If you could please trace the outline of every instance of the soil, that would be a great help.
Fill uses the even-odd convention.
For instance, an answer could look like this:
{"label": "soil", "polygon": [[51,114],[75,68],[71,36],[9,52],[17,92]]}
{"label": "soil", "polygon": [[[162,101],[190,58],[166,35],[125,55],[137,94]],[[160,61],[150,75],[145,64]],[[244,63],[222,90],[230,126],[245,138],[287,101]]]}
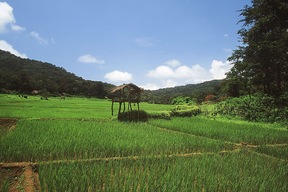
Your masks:
{"label": "soil", "polygon": [[[17,162],[13,163],[0,163],[0,191],[18,192],[19,191],[31,192],[40,191],[40,184],[36,164],[25,162]],[[3,136],[10,131],[12,131],[16,126],[18,119],[14,118],[0,118],[0,137]]]}
{"label": "soil", "polygon": [[[41,191],[38,172],[38,167],[37,163],[24,162],[2,163],[0,161],[0,191],[19,192],[17,191],[34,192]],[[10,131],[12,131],[16,126],[18,119],[12,118],[0,118],[0,138]],[[235,145],[235,149],[228,151],[221,151],[220,154],[222,156],[226,153],[236,152],[243,148],[249,148],[251,149],[259,147],[259,145],[255,145],[249,144],[245,142],[236,143],[228,142]],[[113,160],[132,159],[136,160],[142,157],[139,156],[130,156],[126,157],[120,157],[100,158],[88,159],[82,160],[77,160],[82,162],[88,161],[109,160]],[[171,154],[167,157],[172,157],[177,156],[186,157],[204,154],[200,152],[199,153],[195,153],[179,154]],[[70,162],[78,161],[76,160],[67,160],[61,161],[49,161],[49,163]],[[268,144],[267,146],[273,147],[280,146],[287,146],[286,142],[285,144]],[[158,127],[158,128],[162,130],[184,134],[188,133],[183,133]],[[216,154],[214,153],[205,153],[208,154]],[[45,118],[40,120],[46,120]],[[264,155],[270,157],[270,156],[263,154]],[[152,157],[157,157],[156,155]]]}
{"label": "soil", "polygon": [[22,191],[29,192],[41,191],[40,186],[39,177],[37,171],[37,166],[33,164],[24,163],[20,163],[19,162],[18,167],[16,163],[10,164],[12,163],[2,163],[0,166],[0,190],[6,190],[10,192],[18,192]]}
{"label": "soil", "polygon": [[18,120],[14,118],[0,118],[0,135],[1,137],[1,133],[5,133],[14,129],[16,126]]}

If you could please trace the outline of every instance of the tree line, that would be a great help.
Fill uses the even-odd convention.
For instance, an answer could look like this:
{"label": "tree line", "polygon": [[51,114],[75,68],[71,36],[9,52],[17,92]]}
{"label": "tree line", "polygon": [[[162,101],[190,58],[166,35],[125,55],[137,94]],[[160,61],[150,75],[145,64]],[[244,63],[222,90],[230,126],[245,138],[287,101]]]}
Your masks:
{"label": "tree line", "polygon": [[0,50],[0,93],[11,93],[27,94],[36,93],[54,95],[60,95],[64,94],[69,95],[80,95],[90,97],[104,98],[108,90],[115,86],[109,84],[98,81],[94,81],[84,80],[83,78],[79,77],[72,73],[68,72],[63,68],[48,63],[27,59],[23,59],[15,56],[7,52]]}
{"label": "tree line", "polygon": [[[287,104],[288,94],[288,2],[285,0],[252,0],[250,6],[247,5],[239,11],[243,19],[239,21],[242,25],[238,32],[241,43],[228,59],[232,62],[233,66],[227,74],[226,79],[201,83],[196,85],[188,85],[150,91],[146,90],[142,96],[142,101],[154,103],[162,103],[170,104],[174,98],[181,97],[186,98],[188,97],[196,103],[200,103],[210,98],[219,101],[229,97],[244,97],[252,98],[252,96],[273,98],[277,107],[283,110],[283,102]],[[0,51],[0,92],[14,91],[21,93],[31,93],[34,89],[53,94],[60,94],[64,93],[74,95],[80,95],[92,97],[104,98],[107,93],[114,85],[101,82],[85,80],[63,69],[50,64],[32,60],[19,58],[7,52]]]}
{"label": "tree line", "polygon": [[242,95],[248,95],[259,92],[276,98],[284,94],[288,91],[288,2],[285,0],[251,0],[251,6],[246,5],[239,13],[244,18],[238,22],[242,24],[242,26],[238,32],[241,45],[235,50],[229,59],[234,65],[231,70],[227,75],[226,82],[226,90],[229,95],[234,97],[238,97]]}

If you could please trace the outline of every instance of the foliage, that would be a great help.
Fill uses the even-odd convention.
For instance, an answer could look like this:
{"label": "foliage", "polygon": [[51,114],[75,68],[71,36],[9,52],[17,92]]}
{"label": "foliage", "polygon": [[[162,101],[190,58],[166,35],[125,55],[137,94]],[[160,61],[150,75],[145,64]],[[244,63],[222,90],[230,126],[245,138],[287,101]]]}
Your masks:
{"label": "foliage", "polygon": [[[185,98],[190,98],[188,102],[194,103],[199,103],[203,102],[206,96],[210,94],[216,95],[220,94],[220,88],[223,81],[224,80],[212,80],[214,81],[209,81],[197,84],[190,84],[183,86],[178,86],[171,88],[165,88],[153,91],[151,91],[145,90],[145,91],[142,97],[143,101],[146,101],[152,103],[169,104],[173,103],[174,104],[178,103],[176,102],[187,103]],[[183,100],[185,101],[181,101],[181,98],[185,99]]]}
{"label": "foliage", "polygon": [[252,121],[275,122],[283,122],[287,124],[288,118],[287,120],[288,114],[288,99],[287,94],[284,94],[277,100],[271,96],[264,94],[257,94],[248,96],[244,96],[237,98],[230,98],[217,104],[215,108],[215,113],[223,115],[237,116],[246,120]]}
{"label": "foliage", "polygon": [[202,112],[201,111],[197,106],[180,105],[176,106],[173,110],[172,108],[171,115],[173,117],[189,117],[198,115]]}
{"label": "foliage", "polygon": [[[53,97],[48,100],[40,100],[38,96],[30,96],[26,99],[17,95],[0,95],[0,117],[13,118],[18,117],[17,126],[1,136],[0,141],[0,162],[35,161],[37,165],[41,187],[42,191],[203,191],[287,191],[287,176],[288,172],[287,159],[287,128],[278,124],[256,123],[221,119],[217,118],[214,120],[199,116],[195,117],[173,117],[169,120],[159,119],[152,119],[144,123],[132,123],[120,122],[110,116],[110,103],[106,100],[76,97],[68,97],[65,101]],[[170,113],[173,105],[165,105],[142,103],[141,108],[146,110],[150,113]],[[9,191],[10,180],[4,179],[4,184],[0,179],[0,189]],[[181,105],[179,110],[185,110],[194,106]],[[248,145],[243,145],[239,142],[246,142]],[[0,176],[3,173],[0,167]]]}
{"label": "foliage", "polygon": [[231,153],[222,155],[216,154],[212,155],[206,154],[200,156],[186,157],[170,157],[172,158],[162,157],[154,158],[144,157],[139,159],[107,160],[92,162],[54,163],[40,165],[39,172],[41,187],[42,191],[170,191],[174,192],[179,191],[183,192],[200,191],[271,191],[286,192],[287,188],[287,163],[279,160],[264,158],[257,154],[252,153],[248,151],[242,151],[238,153]]}
{"label": "foliage", "polygon": [[257,148],[257,152],[258,152],[269,155],[270,156],[271,156],[285,160],[287,160],[288,158],[287,159],[288,149],[288,145],[286,145],[266,146],[268,145],[264,146],[264,145]]}
{"label": "foliage", "polygon": [[171,112],[169,111],[152,111],[154,112],[149,112],[148,114],[149,120],[150,118],[157,119],[163,119],[170,120],[171,118]]}
{"label": "foliage", "polygon": [[0,138],[0,162],[17,162],[28,161],[32,162],[60,160],[76,160],[115,157],[155,155],[168,155],[178,153],[190,153],[200,151],[204,152],[219,151],[226,149],[231,149],[233,146],[222,141],[216,141],[191,135],[185,135],[174,133],[159,129],[146,123],[130,123],[114,121],[94,120],[86,120],[82,121],[73,119],[72,120],[66,119],[53,120],[49,119],[33,120],[23,120],[19,121],[15,130]]}
{"label": "foliage", "polygon": [[287,33],[288,3],[286,0],[252,0],[252,6],[246,6],[241,10],[241,14],[244,18],[239,22],[243,22],[243,28],[238,31],[238,33],[241,37],[241,42],[244,45],[237,48],[229,59],[234,65],[228,74],[226,84],[228,87],[226,90],[230,96],[236,96],[258,92],[278,97],[280,95],[288,90],[288,31]]}
{"label": "foliage", "polygon": [[152,125],[157,126],[171,130],[203,137],[218,140],[224,140],[228,142],[238,143],[243,142],[251,144],[274,144],[287,143],[288,137],[288,131],[281,129],[272,129],[271,126],[266,127],[265,124],[253,123],[233,122],[217,120],[217,119],[213,120],[205,118],[200,116],[190,118],[186,117],[177,117],[173,118],[169,121],[164,120],[160,119],[154,119],[148,122]]}
{"label": "foliage", "polygon": [[171,100],[171,104],[174,105],[194,105],[196,104],[194,100],[190,97],[186,96],[188,97],[179,96],[177,97],[176,97]]}
{"label": "foliage", "polygon": [[0,94],[0,117],[26,118],[43,118],[47,119],[60,118],[66,118],[89,119],[106,119],[111,117],[110,107],[110,103],[106,100],[93,98],[68,97],[64,100],[58,97],[52,97],[47,100],[41,100],[39,96],[30,96],[26,99],[17,95],[12,95]]}
{"label": "foliage", "polygon": [[118,120],[121,121],[127,121],[131,122],[132,121],[137,122],[141,121],[143,122],[148,121],[148,116],[147,112],[143,111],[144,110],[137,111],[133,110],[135,111],[128,111],[121,113],[118,114]]}
{"label": "foliage", "polygon": [[75,76],[75,74],[68,72],[64,69],[51,64],[33,60],[27,59],[23,59],[15,56],[7,52],[0,50],[0,93],[9,93],[13,92],[29,94],[33,91],[42,92],[44,98],[50,94],[55,96],[63,94],[76,95],[83,95],[88,97],[92,97],[105,98],[107,90],[114,86],[106,83],[85,80],[79,77]]}
{"label": "foliage", "polygon": [[234,97],[240,98],[231,98],[218,104],[215,112],[223,115],[236,116],[251,121],[278,122],[283,122],[287,125],[288,109],[288,98],[287,94],[288,88],[288,34],[287,30],[288,6],[288,2],[283,0],[252,0],[251,6],[245,6],[241,11],[243,27],[238,32],[244,45],[237,48],[229,59],[234,65],[231,70],[227,75],[225,90],[228,95]]}

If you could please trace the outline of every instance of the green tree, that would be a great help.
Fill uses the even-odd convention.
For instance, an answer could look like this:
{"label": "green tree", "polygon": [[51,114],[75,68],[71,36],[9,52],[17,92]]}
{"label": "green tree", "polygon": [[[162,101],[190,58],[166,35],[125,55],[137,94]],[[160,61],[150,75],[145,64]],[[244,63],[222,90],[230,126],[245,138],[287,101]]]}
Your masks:
{"label": "green tree", "polygon": [[243,46],[239,46],[237,50],[235,50],[229,60],[233,61],[234,65],[231,70],[227,75],[227,81],[236,88],[235,84],[246,93],[250,93],[252,91],[259,91],[269,95],[278,96],[288,90],[288,2],[285,0],[251,0],[251,6],[246,5],[241,11],[240,15],[245,18],[239,22],[243,23],[243,27],[238,32],[241,38]]}

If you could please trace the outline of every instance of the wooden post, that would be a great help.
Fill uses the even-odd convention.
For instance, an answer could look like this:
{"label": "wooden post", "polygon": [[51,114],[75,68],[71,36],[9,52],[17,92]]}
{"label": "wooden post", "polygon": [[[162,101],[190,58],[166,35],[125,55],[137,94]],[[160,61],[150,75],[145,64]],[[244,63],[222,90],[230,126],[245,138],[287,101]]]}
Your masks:
{"label": "wooden post", "polygon": [[139,102],[137,102],[137,106],[138,110],[137,114],[138,116],[138,123],[139,121]]}
{"label": "wooden post", "polygon": [[123,102],[119,101],[119,107],[118,114],[122,113],[121,112],[121,107],[122,103]]}
{"label": "wooden post", "polygon": [[[124,101],[123,103],[124,105],[123,111],[124,113],[126,109],[126,105]],[[129,111],[129,108],[128,109]]]}
{"label": "wooden post", "polygon": [[112,107],[111,105],[112,117],[113,115],[113,107],[114,101],[112,99]]}

